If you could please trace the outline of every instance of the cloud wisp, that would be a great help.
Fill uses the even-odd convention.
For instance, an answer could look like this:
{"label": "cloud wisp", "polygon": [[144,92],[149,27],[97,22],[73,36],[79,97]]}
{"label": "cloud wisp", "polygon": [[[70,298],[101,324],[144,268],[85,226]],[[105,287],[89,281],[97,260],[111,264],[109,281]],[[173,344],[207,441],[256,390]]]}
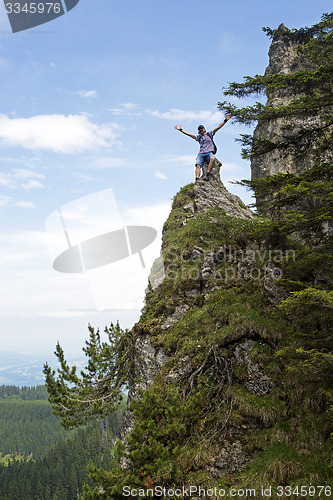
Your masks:
{"label": "cloud wisp", "polygon": [[[36,208],[34,203],[32,202],[34,201],[26,201],[22,200],[16,201],[13,197],[4,195],[0,195],[0,209],[13,206],[25,209],[34,209]],[[0,259],[1,261],[1,256]]]}
{"label": "cloud wisp", "polygon": [[20,188],[24,189],[28,191],[32,189],[39,188],[44,188],[44,184],[41,182],[45,177],[41,174],[32,170],[26,169],[14,169],[13,172],[5,173],[0,173],[0,186],[12,189],[16,189]]}
{"label": "cloud wisp", "polygon": [[98,97],[98,92],[95,90],[86,90],[88,91],[82,90],[80,90],[76,92],[76,96],[77,95],[82,98],[87,99],[94,99]]}
{"label": "cloud wisp", "polygon": [[119,104],[117,107],[111,108],[107,110],[112,113],[114,115],[140,115],[143,113],[140,109],[140,105],[132,102],[127,102]]}
{"label": "cloud wisp", "polygon": [[201,110],[197,111],[185,110],[174,108],[168,111],[162,112],[158,110],[146,110],[146,113],[151,116],[162,119],[171,120],[177,122],[184,122],[189,121],[202,122],[209,123],[209,124],[218,122],[222,120],[223,116],[220,112],[217,111],[213,112],[209,110]]}
{"label": "cloud wisp", "polygon": [[165,120],[186,122],[186,121],[193,122],[204,122],[210,124],[218,123],[222,120],[223,116],[222,112],[209,110],[187,110],[176,108],[172,108],[166,111],[154,110],[148,108],[144,109],[140,104],[129,102],[120,104],[116,107],[107,109],[108,111],[115,115],[129,115],[133,116],[144,115]]}
{"label": "cloud wisp", "polygon": [[158,170],[157,169],[154,173],[154,175],[158,178],[162,180],[167,180],[168,178],[162,171]]}

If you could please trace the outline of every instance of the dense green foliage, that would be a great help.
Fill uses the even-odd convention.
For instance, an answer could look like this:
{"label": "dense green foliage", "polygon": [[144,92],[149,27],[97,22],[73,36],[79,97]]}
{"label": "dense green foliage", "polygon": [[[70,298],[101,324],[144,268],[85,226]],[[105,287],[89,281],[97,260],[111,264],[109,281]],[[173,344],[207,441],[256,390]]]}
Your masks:
{"label": "dense green foliage", "polygon": [[330,226],[333,222],[333,164],[321,163],[298,175],[281,173],[251,180],[239,182],[254,190],[257,200],[256,206],[258,213],[269,213],[270,219],[274,224],[276,233],[291,234],[296,232],[308,241],[312,240],[312,245],[315,246],[316,241],[322,245],[327,244],[327,251],[328,265],[332,265],[332,259],[329,259],[331,238]]}
{"label": "dense green foliage", "polygon": [[[319,157],[324,152],[331,149],[333,116],[332,112],[333,100],[332,90],[333,86],[333,13],[323,15],[320,22],[309,28],[290,30],[282,26],[275,30],[265,29],[266,33],[273,39],[281,38],[303,57],[305,69],[289,74],[269,74],[244,77],[244,83],[232,82],[223,94],[241,99],[265,94],[269,97],[273,95],[286,96],[288,101],[280,100],[278,104],[268,106],[258,101],[253,105],[241,107],[227,101],[219,102],[219,108],[228,114],[232,114],[234,121],[248,125],[258,121],[264,123],[277,118],[286,119],[282,134],[277,135],[275,140],[268,140],[263,137],[254,137],[247,134],[242,136],[243,150],[243,157],[248,158],[264,154],[275,149],[289,150],[296,154],[306,156],[309,152],[309,143],[313,149],[313,154]],[[320,115],[320,119],[307,124],[305,119]],[[300,118],[303,126],[291,126],[294,120]]]}
{"label": "dense green foliage", "polygon": [[0,451],[1,455],[11,455],[9,456],[21,455],[25,457],[29,456],[34,458],[41,457],[59,442],[68,437],[61,425],[59,419],[51,413],[51,408],[49,402],[44,400],[28,401],[6,399],[5,401],[0,400]]}
{"label": "dense green foliage", "polygon": [[107,415],[117,408],[123,398],[122,391],[128,382],[130,369],[131,350],[133,345],[131,332],[123,332],[119,324],[106,327],[104,332],[107,337],[107,341],[102,341],[99,330],[95,331],[93,327],[89,325],[89,338],[83,350],[88,359],[87,367],[78,374],[76,366],[70,367],[65,359],[63,349],[57,344],[55,353],[60,364],[56,372],[46,363],[44,367],[44,371],[49,399],[52,405],[53,412],[61,417],[62,425],[66,428],[83,424],[96,415]]}
{"label": "dense green foliage", "polygon": [[47,400],[48,398],[46,387],[45,385],[40,385],[32,387],[24,386],[20,387],[13,385],[2,385],[0,388],[0,400],[2,399],[13,398],[23,400]]}
{"label": "dense green foliage", "polygon": [[99,467],[110,469],[116,457],[112,443],[115,436],[119,433],[122,420],[123,406],[118,412],[108,417],[91,422],[88,426],[75,431],[71,438],[58,444],[42,458],[18,463],[13,463],[6,467],[0,465],[0,499],[5,500],[75,500],[85,483],[90,483],[87,467],[93,464]]}
{"label": "dense green foliage", "polygon": [[56,416],[52,415],[50,405],[47,399],[47,392],[45,386],[28,387],[6,386],[4,385],[0,387],[0,463],[7,463],[14,459],[20,460],[28,458],[38,458],[43,456],[59,442],[70,437],[74,433],[68,434],[65,432]]}

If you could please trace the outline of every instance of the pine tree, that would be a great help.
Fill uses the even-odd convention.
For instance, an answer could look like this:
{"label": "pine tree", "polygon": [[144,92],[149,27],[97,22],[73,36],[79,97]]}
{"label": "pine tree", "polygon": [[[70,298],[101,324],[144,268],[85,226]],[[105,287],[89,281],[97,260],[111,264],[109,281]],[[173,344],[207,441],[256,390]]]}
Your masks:
{"label": "pine tree", "polygon": [[[248,134],[242,135],[240,140],[243,146],[242,154],[244,158],[252,158],[262,155],[275,149],[282,150],[289,150],[294,154],[309,154],[309,143],[313,149],[313,153],[319,160],[328,156],[332,159],[333,109],[333,40],[332,36],[333,22],[333,12],[322,16],[321,21],[309,28],[305,28],[289,30],[282,25],[277,29],[263,28],[267,35],[274,40],[280,38],[293,47],[303,62],[305,69],[289,74],[270,74],[250,76],[246,76],[243,83],[230,83],[228,88],[224,89],[224,95],[239,99],[267,95],[268,99],[268,106],[259,101],[252,105],[240,107],[227,101],[219,102],[219,108],[228,114],[232,114],[234,122],[247,125],[252,125],[259,121],[268,123],[272,120],[283,119],[285,124],[280,135],[277,135],[275,140],[268,140],[264,137],[258,137]],[[270,97],[274,95],[283,98],[270,103]],[[298,120],[303,126],[291,127]],[[309,116],[312,121],[304,123]]]}
{"label": "pine tree", "polygon": [[[272,68],[263,75],[246,76],[243,83],[232,82],[224,92],[225,96],[241,99],[267,95],[268,99],[266,105],[259,101],[252,105],[241,107],[226,101],[219,103],[219,108],[232,115],[235,122],[247,125],[259,124],[253,134],[244,134],[238,139],[243,145],[242,156],[252,160],[252,180],[240,182],[254,190],[256,197],[256,207],[259,213],[267,215],[276,223],[278,233],[291,234],[296,231],[308,242],[318,243],[317,238],[322,239],[329,234],[333,219],[332,201],[333,195],[333,12],[322,16],[321,21],[310,27],[289,30],[283,24],[276,29],[262,28],[275,43],[281,43],[288,54],[293,53],[293,62],[297,63],[295,71],[274,73]],[[256,173],[256,165],[270,163],[274,160],[284,162],[282,170],[289,168],[287,164],[295,164],[290,173],[262,177],[261,169]]]}
{"label": "pine tree", "polygon": [[78,374],[76,366],[70,367],[65,359],[64,352],[58,343],[55,352],[61,367],[55,372],[46,362],[44,369],[47,389],[54,413],[60,416],[62,424],[66,429],[86,423],[96,415],[106,415],[112,413],[119,405],[123,399],[122,391],[128,383],[132,365],[133,337],[131,332],[123,331],[118,324],[105,327],[108,342],[102,341],[99,330],[95,331],[93,327],[89,325],[90,338],[83,350],[88,359],[86,368]]}

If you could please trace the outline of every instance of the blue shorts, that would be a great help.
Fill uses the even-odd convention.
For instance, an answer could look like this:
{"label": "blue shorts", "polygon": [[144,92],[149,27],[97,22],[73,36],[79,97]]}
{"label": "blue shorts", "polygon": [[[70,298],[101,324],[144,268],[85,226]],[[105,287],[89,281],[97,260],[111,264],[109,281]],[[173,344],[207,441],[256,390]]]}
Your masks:
{"label": "blue shorts", "polygon": [[209,161],[211,157],[215,157],[213,153],[211,152],[207,152],[209,153],[198,153],[196,160],[196,165],[200,165],[201,168],[202,166],[205,161],[209,162]]}

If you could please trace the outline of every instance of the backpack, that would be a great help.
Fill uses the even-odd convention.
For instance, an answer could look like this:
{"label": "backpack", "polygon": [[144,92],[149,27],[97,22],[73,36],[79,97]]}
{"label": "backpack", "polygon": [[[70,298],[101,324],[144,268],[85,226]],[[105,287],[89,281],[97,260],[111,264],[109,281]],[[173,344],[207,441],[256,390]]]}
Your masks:
{"label": "backpack", "polygon": [[212,141],[214,147],[213,152],[213,154],[216,154],[217,150],[217,147],[213,139],[213,134],[209,132],[206,134],[208,134]]}

